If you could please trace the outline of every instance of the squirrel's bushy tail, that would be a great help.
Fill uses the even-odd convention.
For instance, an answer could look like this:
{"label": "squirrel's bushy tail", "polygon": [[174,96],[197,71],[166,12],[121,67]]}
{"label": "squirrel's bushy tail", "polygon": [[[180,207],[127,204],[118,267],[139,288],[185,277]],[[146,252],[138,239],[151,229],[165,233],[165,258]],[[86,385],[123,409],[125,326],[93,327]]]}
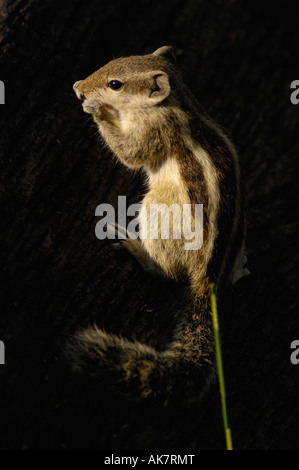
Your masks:
{"label": "squirrel's bushy tail", "polygon": [[216,375],[215,370],[215,360],[213,330],[210,310],[209,285],[200,288],[201,294],[197,292],[195,305],[190,309],[188,308],[180,320],[172,341],[166,350],[160,352],[151,347],[136,341],[131,341],[116,335],[107,333],[97,327],[91,327],[76,334],[68,350],[75,368],[96,377],[101,377],[104,383],[115,390],[133,398],[144,397],[154,397],[171,402],[174,398],[184,402],[184,398],[188,401],[200,398]]}

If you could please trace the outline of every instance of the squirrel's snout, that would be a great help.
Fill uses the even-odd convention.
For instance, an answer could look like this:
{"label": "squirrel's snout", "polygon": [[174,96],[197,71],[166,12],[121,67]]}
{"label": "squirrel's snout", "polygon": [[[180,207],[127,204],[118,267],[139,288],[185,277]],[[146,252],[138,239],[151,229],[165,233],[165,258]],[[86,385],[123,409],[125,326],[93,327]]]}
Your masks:
{"label": "squirrel's snout", "polygon": [[79,92],[78,88],[77,90],[79,84],[83,81],[81,80],[77,81],[76,81],[73,86],[73,90],[75,91],[77,97],[82,101],[85,99],[84,94]]}

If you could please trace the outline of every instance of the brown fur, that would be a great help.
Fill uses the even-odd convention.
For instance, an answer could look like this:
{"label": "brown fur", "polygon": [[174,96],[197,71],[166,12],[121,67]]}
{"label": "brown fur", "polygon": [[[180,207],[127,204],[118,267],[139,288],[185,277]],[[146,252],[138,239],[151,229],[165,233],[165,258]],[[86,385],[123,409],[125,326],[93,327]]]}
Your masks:
{"label": "brown fur", "polygon": [[[236,152],[226,136],[205,114],[184,84],[171,59],[171,48],[166,46],[148,55],[115,59],[82,81],[73,85],[77,95],[82,101],[85,112],[92,113],[106,143],[120,160],[130,168],[143,168],[148,178],[149,189],[142,202],[143,209],[148,209],[152,205],[191,204],[193,226],[195,222],[195,204],[203,204],[204,217],[202,249],[196,250],[185,250],[185,239],[162,239],[159,224],[159,237],[155,240],[146,239],[138,240],[126,239],[123,244],[140,262],[145,268],[177,280],[187,276],[192,303],[185,311],[176,313],[177,327],[168,348],[161,353],[139,342],[131,342],[98,329],[90,328],[78,334],[71,353],[76,356],[76,367],[84,369],[94,375],[107,376],[117,390],[145,397],[152,396],[167,399],[200,396],[205,390],[214,374],[215,368],[214,346],[211,319],[209,289],[212,281],[218,288],[229,281],[234,268],[238,265],[244,238],[244,229],[240,183],[240,174]],[[113,90],[109,85],[110,80],[118,80],[124,85],[118,90]],[[146,230],[147,218],[141,211],[140,223]]]}

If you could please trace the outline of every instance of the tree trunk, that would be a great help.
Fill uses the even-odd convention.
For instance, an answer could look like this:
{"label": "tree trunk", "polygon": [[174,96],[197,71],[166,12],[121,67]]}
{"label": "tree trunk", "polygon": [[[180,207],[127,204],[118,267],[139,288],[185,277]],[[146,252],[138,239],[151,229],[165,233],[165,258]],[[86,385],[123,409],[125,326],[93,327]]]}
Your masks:
{"label": "tree trunk", "polygon": [[1,394],[0,409],[0,446],[5,449],[184,449],[221,449],[225,447],[220,402],[217,382],[199,406],[171,409],[152,402],[133,403],[107,393],[102,384],[96,384],[86,377],[76,377],[63,355],[69,336],[86,325],[95,323],[106,330],[162,347],[170,336],[172,312],[180,306],[181,293],[173,283],[152,278],[126,253],[112,250],[111,240],[98,240],[95,235],[95,207],[104,202],[117,206],[117,195],[126,195],[128,204],[138,201],[144,187],[141,174],[130,174],[101,143],[92,120],[84,114],[71,88],[74,82],[85,77],[114,57],[152,51],[165,44],[174,45],[179,67],[185,80],[212,117],[227,130],[239,152],[247,192],[248,256],[251,275],[234,286],[219,307],[229,417],[234,449],[299,449],[298,426],[298,367],[290,362],[291,342],[298,339],[298,253],[295,242],[298,232],[297,202],[298,198],[299,107],[290,102],[290,83],[298,78],[298,4],[294,2],[265,2],[167,0],[163,2],[119,0],[110,3],[94,0],[63,2],[56,0],[13,0],[0,2],[0,79],[5,85],[5,104],[0,106],[0,117],[1,290],[0,340],[5,344],[5,365],[0,365]]}

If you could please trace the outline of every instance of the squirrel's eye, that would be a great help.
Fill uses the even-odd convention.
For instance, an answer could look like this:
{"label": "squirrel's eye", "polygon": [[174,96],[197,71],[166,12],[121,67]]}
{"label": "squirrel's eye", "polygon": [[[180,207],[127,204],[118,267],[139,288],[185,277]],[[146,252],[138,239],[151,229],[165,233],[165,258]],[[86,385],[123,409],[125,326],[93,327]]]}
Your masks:
{"label": "squirrel's eye", "polygon": [[108,84],[108,86],[114,90],[119,90],[123,85],[123,83],[117,80],[111,80]]}

